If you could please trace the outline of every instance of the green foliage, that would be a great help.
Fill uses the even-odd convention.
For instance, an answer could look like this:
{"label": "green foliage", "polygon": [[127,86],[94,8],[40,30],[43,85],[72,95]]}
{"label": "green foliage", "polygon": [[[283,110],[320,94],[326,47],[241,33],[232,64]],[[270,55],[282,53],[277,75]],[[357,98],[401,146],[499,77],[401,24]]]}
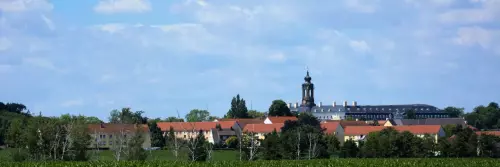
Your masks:
{"label": "green foliage", "polygon": [[342,147],[341,148],[340,157],[347,158],[351,158],[358,157],[359,151],[359,149],[357,145],[353,140],[349,139],[350,140],[345,141]]}
{"label": "green foliage", "polygon": [[156,122],[153,122],[149,124],[149,126],[151,137],[151,146],[154,147],[159,147],[161,148],[165,147],[166,142],[164,136],[163,138],[163,133],[159,127],[158,127]]}
{"label": "green foliage", "polygon": [[325,136],[325,140],[327,147],[328,154],[332,156],[334,155],[338,155],[340,152],[340,142],[336,136],[332,134],[330,134]]}
{"label": "green foliage", "polygon": [[283,100],[274,100],[269,108],[268,115],[271,116],[293,116],[293,115],[290,111],[290,110],[287,105]]}
{"label": "green foliage", "polygon": [[231,107],[229,111],[227,112],[226,117],[227,118],[249,118],[247,106],[246,108],[245,100],[242,97],[241,99],[239,94],[237,94],[237,96],[232,99],[231,103]]}
{"label": "green foliage", "polygon": [[162,121],[166,122],[184,122],[184,119],[175,117],[168,117],[164,120]]}
{"label": "green foliage", "polygon": [[187,122],[195,122],[208,121],[210,114],[207,110],[192,109],[185,117]]}
{"label": "green foliage", "polygon": [[188,142],[188,149],[189,149],[188,153],[188,157],[190,161],[206,161],[208,156],[207,155],[207,151],[204,146],[204,145],[207,141],[206,140],[202,130],[200,130],[197,136],[193,138],[190,138]]}
{"label": "green foliage", "polygon": [[225,141],[226,146],[229,148],[236,148],[238,145],[238,141],[239,143],[238,137],[234,136],[230,136],[232,137],[227,138]]}
{"label": "green foliage", "polygon": [[468,124],[475,127],[479,129],[500,129],[500,108],[499,108],[497,103],[491,102],[486,106],[482,106],[482,105],[475,108],[474,108],[473,112],[468,113],[464,115],[465,119],[466,119]]}
{"label": "green foliage", "polygon": [[411,109],[405,113],[405,119],[416,119],[416,114],[415,110]]}
{"label": "green foliage", "polygon": [[482,134],[479,138],[479,142],[478,146],[479,152],[479,156],[484,157],[499,158],[500,156],[500,137],[492,135],[486,134]]}
{"label": "green foliage", "polygon": [[277,160],[282,159],[281,153],[280,152],[280,148],[278,147],[280,144],[280,138],[275,129],[272,133],[268,134],[265,136],[265,140],[262,141],[261,146],[261,150],[260,157],[265,160]]}
{"label": "green foliage", "polygon": [[132,108],[122,108],[121,111],[117,110],[116,109],[111,111],[109,119],[109,123],[114,123],[133,124],[147,124],[148,119],[147,117],[143,117],[142,114],[145,112],[143,111],[138,111],[134,112],[130,109]]}
{"label": "green foliage", "polygon": [[451,118],[457,118],[463,115],[464,115],[464,108],[460,108],[449,106],[444,109],[444,113],[445,111],[449,116]]}
{"label": "green foliage", "polygon": [[148,158],[148,153],[142,148],[142,144],[143,144],[145,139],[144,137],[145,133],[141,131],[141,128],[137,128],[137,130],[132,137],[132,138],[127,141],[126,154],[126,158],[127,160],[142,161],[146,160],[147,156]]}
{"label": "green foliage", "polygon": [[302,166],[326,167],[329,166],[356,167],[371,167],[375,166],[392,167],[479,167],[495,167],[500,166],[500,161],[493,159],[439,159],[434,159],[346,159],[324,160],[312,160],[290,161],[221,161],[206,163],[195,163],[179,161],[158,161],[142,162],[138,161],[130,162],[112,162],[106,161],[84,162],[26,162],[22,163],[0,162],[0,166],[5,167],[65,167],[69,166],[88,167],[92,167],[96,166],[103,167],[145,167],[149,166],[164,167],[182,167],[186,166],[195,167],[230,167],[234,166],[241,167],[262,167],[266,166],[279,167]]}
{"label": "green foliage", "polygon": [[249,118],[265,118],[265,114],[262,112],[260,112],[256,110],[249,110],[248,113]]}

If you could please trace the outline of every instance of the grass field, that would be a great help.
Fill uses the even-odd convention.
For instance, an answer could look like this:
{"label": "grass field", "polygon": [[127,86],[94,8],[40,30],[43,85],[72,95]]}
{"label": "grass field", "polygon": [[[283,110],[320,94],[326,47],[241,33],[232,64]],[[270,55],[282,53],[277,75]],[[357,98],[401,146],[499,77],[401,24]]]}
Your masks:
{"label": "grass field", "polygon": [[[184,150],[184,152],[180,152],[179,155],[178,159],[176,159],[172,152],[173,151],[165,150],[154,150],[152,151],[147,151],[151,154],[148,157],[148,161],[154,160],[187,160],[187,154]],[[215,150],[212,154],[212,161],[233,160],[239,160],[239,153],[238,151],[230,150]],[[115,160],[114,156],[112,151],[107,150],[105,151],[98,151],[100,152],[93,151],[89,151],[89,154],[93,160],[102,160],[104,161]],[[10,155],[10,151],[6,150],[0,150],[0,161],[9,161],[11,160]]]}

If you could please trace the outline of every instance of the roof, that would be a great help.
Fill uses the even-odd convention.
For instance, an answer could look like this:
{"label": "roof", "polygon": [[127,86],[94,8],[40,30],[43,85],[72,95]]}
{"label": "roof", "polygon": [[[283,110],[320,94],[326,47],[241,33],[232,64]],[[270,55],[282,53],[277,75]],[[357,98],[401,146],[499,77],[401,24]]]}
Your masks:
{"label": "roof", "polygon": [[237,121],[220,121],[218,122],[158,122],[157,124],[159,128],[163,131],[169,131],[171,126],[175,131],[184,131],[201,130],[208,131],[212,129],[212,128],[216,128],[217,124],[220,124],[221,128],[226,129],[226,128],[230,128],[237,123],[235,122]]}
{"label": "roof", "polygon": [[[434,134],[438,133],[442,126],[438,125],[410,125],[408,126],[394,126],[389,128],[393,128],[399,132],[408,131],[414,134]],[[384,129],[390,127],[378,126],[346,126],[344,134],[347,135],[365,135],[374,132],[380,131]]]}
{"label": "roof", "polygon": [[480,131],[476,132],[477,135],[481,135],[485,134],[497,136],[500,136],[500,131]]}
{"label": "roof", "polygon": [[117,133],[123,130],[126,131],[131,132],[135,132],[136,129],[137,131],[138,126],[144,132],[149,132],[149,128],[147,124],[138,124],[140,125],[132,124],[119,124],[107,123],[103,123],[101,124],[89,124],[88,126],[90,133],[100,132],[101,133]]}
{"label": "roof", "polygon": [[281,129],[284,125],[284,123],[274,123],[272,124],[247,124],[243,130],[243,132],[247,132],[262,133],[270,133],[274,131],[272,130],[276,130],[277,132],[281,132]]}
{"label": "roof", "polygon": [[386,120],[379,120],[377,121],[380,126],[382,126],[388,121]]}
{"label": "roof", "polygon": [[273,124],[278,123],[283,123],[288,120],[294,121],[298,120],[297,117],[293,116],[271,116],[267,117]]}
{"label": "roof", "polygon": [[221,119],[217,120],[220,122],[221,121],[235,121],[239,124],[241,128],[243,128],[248,124],[263,124],[264,122],[264,120],[263,119],[247,118],[240,118],[238,119]]}
{"label": "roof", "polygon": [[321,126],[321,128],[325,129],[325,133],[330,134],[336,131],[336,130],[340,124],[339,122],[325,122],[320,124]]}
{"label": "roof", "polygon": [[323,121],[324,123],[329,122],[327,123],[335,122],[339,122],[342,127],[351,126],[372,126],[365,121],[358,121],[342,120],[325,120]]}
{"label": "roof", "polygon": [[458,124],[464,126],[466,126],[466,123],[464,118],[428,118],[426,119],[401,119],[400,121],[401,123],[396,125],[441,125]]}

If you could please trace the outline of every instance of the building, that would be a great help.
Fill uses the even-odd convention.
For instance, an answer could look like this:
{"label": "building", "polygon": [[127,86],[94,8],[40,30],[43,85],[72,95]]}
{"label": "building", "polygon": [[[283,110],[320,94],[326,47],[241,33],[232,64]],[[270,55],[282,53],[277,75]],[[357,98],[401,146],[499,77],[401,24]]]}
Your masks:
{"label": "building", "polygon": [[444,126],[449,125],[460,125],[463,127],[468,127],[466,120],[463,118],[429,118],[425,119],[395,119],[394,122],[397,125],[440,125]]}
{"label": "building", "polygon": [[201,130],[204,135],[206,140],[211,143],[219,143],[224,141],[231,136],[237,136],[241,133],[241,129],[236,121],[220,121],[216,122],[158,122],[157,125],[166,136],[172,126],[172,128],[177,138],[187,140],[191,138],[195,138]]}
{"label": "building", "polygon": [[284,123],[274,123],[272,124],[247,124],[243,130],[244,133],[254,133],[255,136],[259,138],[257,139],[265,139],[265,135],[274,132],[272,131],[276,131],[278,133],[282,132],[281,131],[281,129],[284,125]]}
{"label": "building", "polygon": [[358,105],[356,101],[353,101],[350,105],[346,100],[342,104],[338,104],[334,101],[329,105],[324,104],[320,101],[317,105],[314,98],[315,91],[314,93],[315,88],[308,71],[304,79],[306,81],[302,85],[302,98],[300,106],[298,102],[294,104],[288,102],[288,106],[292,112],[310,112],[321,120],[339,120],[349,118],[356,119],[375,120],[398,119],[403,119],[408,111],[414,111],[417,118],[448,118],[448,114],[444,112],[436,107],[430,105],[424,104],[379,105]]}
{"label": "building", "polygon": [[231,119],[223,118],[221,119],[215,119],[214,122],[227,121],[236,121],[242,129],[248,124],[260,124],[264,123],[264,119],[254,118],[241,118]]}
{"label": "building", "polygon": [[298,119],[297,117],[293,116],[270,116],[266,118],[263,123],[266,124],[285,123],[287,121],[297,121]]}
{"label": "building", "polygon": [[341,126],[340,122],[324,122],[320,124],[321,128],[322,128],[326,131],[323,132],[328,135],[332,135],[336,136],[336,137],[341,144],[345,143],[344,142],[344,130],[343,126]]}
{"label": "building", "polygon": [[[423,137],[427,134],[431,136],[435,141],[437,143],[439,138],[444,136],[446,135],[442,126],[438,125],[410,125],[408,126],[395,126],[391,127],[400,132],[407,131],[417,136],[418,137]],[[377,132],[390,127],[381,126],[348,126],[344,128],[344,141],[351,140],[357,142],[361,140],[365,140],[365,138],[369,133],[373,132]]]}
{"label": "building", "polygon": [[89,132],[93,139],[89,148],[94,149],[111,149],[120,146],[119,143],[122,143],[122,146],[125,145],[128,140],[137,133],[142,133],[145,139],[142,145],[143,148],[151,148],[151,141],[149,128],[147,124],[142,125],[128,124],[120,124],[102,123],[100,124],[92,124],[88,125]]}

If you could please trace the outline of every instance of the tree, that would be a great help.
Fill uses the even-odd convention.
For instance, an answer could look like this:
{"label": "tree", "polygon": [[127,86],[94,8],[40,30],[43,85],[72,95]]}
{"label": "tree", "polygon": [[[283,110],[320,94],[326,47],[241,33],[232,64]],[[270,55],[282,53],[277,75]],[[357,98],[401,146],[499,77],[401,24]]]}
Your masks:
{"label": "tree", "polygon": [[175,117],[169,117],[164,120],[166,122],[184,122],[184,119]]}
{"label": "tree", "polygon": [[110,123],[132,124],[146,124],[148,119],[147,117],[143,117],[142,115],[144,112],[145,111],[140,111],[132,112],[131,108],[122,108],[121,111],[117,110],[116,109],[111,111],[110,115],[109,119],[108,117]]}
{"label": "tree", "polygon": [[373,123],[370,125],[375,126],[380,126],[378,120],[373,120]]}
{"label": "tree", "polygon": [[353,140],[349,139],[344,144],[341,149],[341,157],[348,158],[350,158],[357,157],[359,153],[359,149],[356,144]]}
{"label": "tree", "polygon": [[188,114],[187,113],[185,117],[187,121],[188,122],[195,122],[208,121],[210,114],[207,110],[192,109]]}
{"label": "tree", "polygon": [[132,161],[144,161],[147,159],[148,155],[146,151],[142,148],[142,144],[143,144],[145,140],[144,135],[145,137],[145,134],[141,126],[142,125],[134,125],[136,129],[136,130],[133,134],[133,136],[126,142],[127,146],[125,151],[126,157],[127,160]]}
{"label": "tree", "polygon": [[336,136],[332,134],[330,134],[325,136],[325,140],[327,145],[327,151],[330,156],[332,156],[338,154],[340,151],[340,142]]}
{"label": "tree", "polygon": [[286,103],[282,100],[274,100],[269,108],[268,115],[271,116],[293,116],[288,107]]}
{"label": "tree", "polygon": [[237,94],[237,96],[232,99],[231,103],[231,107],[229,111],[227,112],[226,117],[229,118],[247,118],[249,117],[248,112],[248,110],[246,106],[245,101],[242,97],[241,99],[239,94]]}
{"label": "tree", "polygon": [[500,137],[488,134],[482,134],[479,138],[479,142],[478,146],[479,154],[480,157],[484,157],[499,158],[500,156]]}
{"label": "tree", "polygon": [[165,141],[165,137],[164,139],[163,134],[160,128],[158,127],[156,122],[152,122],[149,126],[151,135],[151,143],[152,147],[158,147],[162,148],[164,147],[166,142]]}
{"label": "tree", "polygon": [[232,136],[228,138],[225,141],[225,143],[228,148],[232,148],[235,149],[238,145],[239,138],[235,136]]}
{"label": "tree", "polygon": [[449,116],[449,117],[453,118],[457,118],[463,115],[464,115],[464,108],[460,108],[449,106],[444,109],[444,112],[448,114]]}
{"label": "tree", "polygon": [[[190,137],[190,139],[188,141],[188,154],[189,160],[193,162],[196,161],[206,161],[207,157],[207,153],[205,149],[203,144],[207,142],[204,135],[202,130],[200,130],[196,136],[197,137]],[[193,132],[195,132],[194,129],[193,127]]]}
{"label": "tree", "polygon": [[174,127],[170,127],[168,134],[167,144],[170,150],[172,150],[173,153],[176,159],[178,158],[178,154],[182,144],[181,143],[177,137],[175,136],[175,132],[173,128]]}
{"label": "tree", "polygon": [[282,157],[280,153],[280,147],[278,147],[280,144],[280,138],[277,133],[276,130],[273,130],[273,132],[269,134],[267,134],[265,138],[261,143],[262,151],[261,150],[261,155],[262,159],[267,160],[277,160],[282,159]]}
{"label": "tree", "polygon": [[248,113],[249,118],[265,118],[265,114],[263,112],[259,112],[256,110],[249,110]]}
{"label": "tree", "polygon": [[416,114],[415,110],[411,109],[407,111],[405,117],[405,119],[416,119]]}
{"label": "tree", "polygon": [[217,119],[219,119],[219,117],[215,116],[209,116],[208,119],[208,121],[213,121]]}

